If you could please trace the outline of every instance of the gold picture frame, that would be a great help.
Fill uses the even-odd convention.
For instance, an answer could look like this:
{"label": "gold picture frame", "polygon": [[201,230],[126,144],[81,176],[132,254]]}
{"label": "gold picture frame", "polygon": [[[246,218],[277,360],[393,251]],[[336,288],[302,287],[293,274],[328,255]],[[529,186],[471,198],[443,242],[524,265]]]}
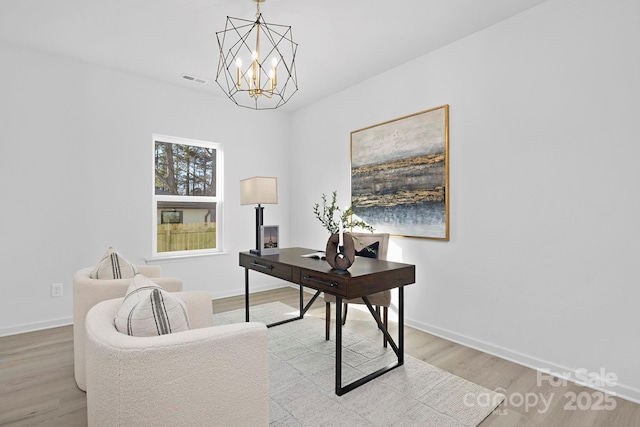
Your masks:
{"label": "gold picture frame", "polygon": [[437,107],[381,123],[351,132],[351,202],[355,215],[375,228],[377,232],[384,232],[399,236],[424,238],[448,241],[450,237],[449,202],[449,104]]}

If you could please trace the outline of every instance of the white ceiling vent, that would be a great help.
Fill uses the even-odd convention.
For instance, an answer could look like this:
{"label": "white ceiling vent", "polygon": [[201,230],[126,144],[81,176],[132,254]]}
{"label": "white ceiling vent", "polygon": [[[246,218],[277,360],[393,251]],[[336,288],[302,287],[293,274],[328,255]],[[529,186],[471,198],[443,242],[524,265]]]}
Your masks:
{"label": "white ceiling vent", "polygon": [[190,75],[186,74],[182,74],[181,77],[183,79],[191,81],[198,83],[203,84],[207,83],[207,80]]}

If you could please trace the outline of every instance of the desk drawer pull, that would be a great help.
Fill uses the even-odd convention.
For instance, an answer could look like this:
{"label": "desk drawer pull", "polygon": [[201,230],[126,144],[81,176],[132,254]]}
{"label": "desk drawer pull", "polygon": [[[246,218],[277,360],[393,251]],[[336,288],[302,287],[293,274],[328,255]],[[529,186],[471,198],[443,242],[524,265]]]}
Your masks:
{"label": "desk drawer pull", "polygon": [[338,283],[336,282],[328,282],[318,279],[312,277],[308,275],[307,275],[302,278],[305,280],[316,283],[331,287],[338,287]]}
{"label": "desk drawer pull", "polygon": [[263,269],[273,270],[273,265],[266,266],[258,263],[254,261],[253,260],[251,264],[253,267],[257,267]]}

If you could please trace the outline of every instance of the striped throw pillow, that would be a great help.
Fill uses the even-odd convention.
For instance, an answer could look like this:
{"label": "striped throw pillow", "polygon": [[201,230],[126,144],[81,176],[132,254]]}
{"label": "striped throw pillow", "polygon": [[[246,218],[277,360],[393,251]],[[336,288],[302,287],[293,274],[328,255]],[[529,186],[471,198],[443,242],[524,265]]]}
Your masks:
{"label": "striped throw pillow", "polygon": [[103,257],[95,268],[90,273],[90,278],[95,279],[112,279],[133,278],[137,272],[135,266],[128,261],[117,252],[113,247],[109,247]]}
{"label": "striped throw pillow", "polygon": [[125,334],[139,337],[154,336],[189,330],[189,323],[187,310],[184,302],[170,293],[163,290],[151,280],[140,274],[136,274],[128,289],[123,302],[114,320],[115,326],[118,331]]}

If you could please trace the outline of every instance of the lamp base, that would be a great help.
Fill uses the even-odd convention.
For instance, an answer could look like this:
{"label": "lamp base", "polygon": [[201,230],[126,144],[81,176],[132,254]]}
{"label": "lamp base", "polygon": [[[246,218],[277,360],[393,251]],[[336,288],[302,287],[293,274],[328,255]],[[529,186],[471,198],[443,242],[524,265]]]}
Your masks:
{"label": "lamp base", "polygon": [[261,255],[260,236],[260,229],[263,224],[263,212],[264,208],[259,204],[255,209],[256,214],[255,225],[255,249],[250,249],[250,253],[254,255]]}

